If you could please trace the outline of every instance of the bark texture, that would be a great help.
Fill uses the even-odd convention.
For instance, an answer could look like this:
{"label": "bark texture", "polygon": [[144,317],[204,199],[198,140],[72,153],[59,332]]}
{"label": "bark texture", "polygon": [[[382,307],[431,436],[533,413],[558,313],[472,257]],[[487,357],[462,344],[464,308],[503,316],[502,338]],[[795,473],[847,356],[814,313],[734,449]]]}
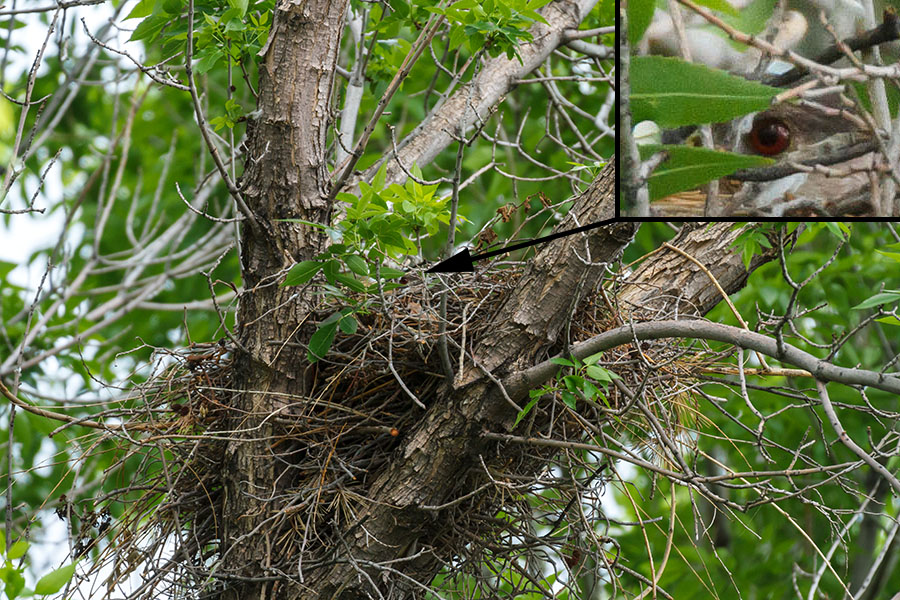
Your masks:
{"label": "bark texture", "polygon": [[[424,418],[402,444],[393,463],[373,482],[369,505],[356,522],[345,528],[344,547],[333,556],[334,567],[311,576],[320,598],[352,598],[364,591],[376,597],[379,590],[369,589],[367,582],[379,581],[383,563],[392,563],[409,577],[427,585],[447,555],[432,554],[397,564],[418,547],[440,548],[440,530],[432,526],[438,516],[432,507],[441,505],[472,490],[459,488],[470,479],[472,469],[480,469],[480,458],[494,455],[481,435],[484,430],[510,431],[517,413],[485,371],[500,379],[513,370],[530,365],[556,343],[563,325],[585,292],[594,288],[607,262],[615,261],[638,227],[632,223],[617,223],[583,235],[561,238],[543,246],[499,311],[492,319],[497,325],[490,337],[477,344],[472,363],[479,364],[458,375],[453,385],[433,400]],[[571,212],[556,229],[563,230],[614,216],[614,170],[612,161],[583,195],[579,195]],[[511,399],[519,402],[529,390],[520,388]],[[464,276],[456,284],[465,286]]]}
{"label": "bark texture", "polygon": [[763,264],[775,258],[777,254],[771,249],[753,257],[748,269],[744,267],[741,257],[732,246],[743,229],[731,223],[686,223],[669,244],[679,250],[661,248],[654,256],[637,267],[633,276],[628,279],[629,283],[617,297],[620,310],[641,320],[647,320],[657,315],[692,316],[705,314],[724,298],[713,281],[713,277],[728,294],[743,288],[750,273]]}
{"label": "bark texture", "polygon": [[[405,458],[381,477],[375,487],[391,508],[375,506],[348,531],[346,549],[323,549],[322,556],[333,560],[334,568],[313,570],[302,584],[296,574],[272,575],[284,542],[269,534],[285,522],[291,500],[278,493],[289,486],[277,454],[268,441],[274,431],[268,420],[285,406],[281,398],[306,395],[310,383],[302,344],[313,331],[307,322],[312,303],[295,288],[279,288],[280,278],[293,263],[315,257],[325,244],[317,229],[278,219],[297,219],[328,224],[333,208],[328,202],[329,182],[324,162],[331,92],[347,0],[282,0],[277,4],[269,40],[261,53],[258,116],[248,128],[245,172],[239,189],[259,224],[258,228],[245,227],[241,253],[245,289],[238,314],[241,351],[236,363],[234,414],[233,430],[244,431],[243,438],[229,443],[225,456],[220,573],[231,583],[223,598],[353,597],[378,585],[366,577],[366,560],[381,562],[401,554],[421,530],[420,512],[409,510],[421,501],[447,497],[446,478],[453,468],[440,462],[431,464],[431,455],[417,448],[432,431],[449,431],[445,420],[468,429],[472,423],[460,422],[456,396],[443,398],[439,408],[423,422],[421,436],[413,436]],[[519,48],[526,65],[504,59],[489,59],[478,80],[451,98],[436,117],[409,139],[410,160],[425,165],[453,139],[434,123],[471,123],[486,116],[518,79],[536,67],[563,41],[562,30],[576,26],[597,0],[560,0],[543,11],[551,26],[535,25],[533,42]],[[425,468],[429,475],[410,488],[396,487],[393,483]],[[611,216],[612,171],[604,181],[604,215]],[[426,582],[434,573],[433,561],[416,574]],[[531,338],[553,339],[555,331],[531,332]],[[454,457],[469,436],[459,436],[452,445]],[[582,221],[594,219],[593,211],[584,209]],[[394,181],[405,179],[403,172],[390,175]],[[557,282],[565,286],[572,275]]]}
{"label": "bark texture", "polygon": [[[267,569],[276,560],[283,544],[269,535],[286,516],[282,510],[291,499],[279,496],[279,490],[288,484],[280,476],[284,469],[270,446],[272,429],[267,420],[282,408],[282,398],[307,392],[305,351],[289,342],[296,336],[308,336],[310,302],[294,287],[278,287],[286,269],[296,262],[311,259],[323,249],[325,240],[319,230],[302,224],[277,221],[290,218],[327,224],[331,211],[325,155],[331,93],[347,0],[282,0],[277,4],[268,43],[261,53],[258,116],[248,131],[245,171],[240,191],[261,226],[256,229],[244,227],[241,254],[244,288],[238,312],[239,340],[243,347],[236,359],[235,387],[242,391],[234,396],[232,429],[246,432],[226,448],[220,568],[223,575],[237,577],[272,575]],[[222,597],[257,600],[298,597],[297,586],[281,581],[249,581],[232,585]]]}

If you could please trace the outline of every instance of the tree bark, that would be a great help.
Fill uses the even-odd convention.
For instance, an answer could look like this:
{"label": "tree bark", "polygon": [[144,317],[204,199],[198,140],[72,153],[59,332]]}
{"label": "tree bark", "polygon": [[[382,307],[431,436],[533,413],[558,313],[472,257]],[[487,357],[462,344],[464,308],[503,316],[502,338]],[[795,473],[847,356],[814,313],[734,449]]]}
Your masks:
{"label": "tree bark", "polygon": [[[224,596],[257,599],[315,596],[315,589],[270,576],[283,545],[271,535],[285,519],[279,491],[287,486],[279,460],[270,445],[273,429],[268,418],[285,407],[282,398],[307,394],[309,385],[303,345],[288,342],[308,340],[313,325],[307,323],[312,300],[294,288],[282,288],[278,285],[287,269],[296,262],[312,259],[323,250],[326,241],[318,229],[280,219],[295,219],[316,223],[329,223],[333,207],[328,201],[330,181],[325,158],[330,102],[347,0],[280,0],[275,7],[272,30],[261,55],[258,107],[258,116],[248,124],[245,171],[240,183],[242,197],[260,225],[256,228],[244,227],[241,254],[244,288],[238,312],[238,341],[241,347],[235,361],[233,411],[236,416],[231,426],[235,439],[226,446],[222,508],[221,549],[217,573],[236,582]],[[560,0],[542,10],[550,25],[536,24],[533,29],[534,41],[518,48],[526,66],[506,59],[489,59],[474,87],[450,98],[437,118],[457,121],[452,109],[465,97],[476,109],[467,122],[484,117],[515,83],[538,65],[563,41],[562,30],[577,26],[596,0]],[[421,149],[411,160],[426,165],[451,139],[446,131],[440,131],[439,140],[430,139],[433,131],[417,130],[430,140],[426,143],[413,136],[404,146]],[[493,74],[495,81],[485,80],[486,74]],[[391,178],[405,180],[405,173]]]}
{"label": "tree bark", "polygon": [[[435,526],[441,517],[432,509],[472,490],[459,488],[462,482],[471,481],[470,471],[477,468],[492,443],[482,439],[482,431],[494,429],[510,431],[517,413],[485,371],[497,379],[529,365],[557,342],[558,334],[584,294],[593,290],[607,263],[615,261],[638,227],[632,223],[617,223],[595,230],[586,235],[564,237],[542,246],[496,315],[490,337],[480,341],[466,371],[457,375],[456,381],[439,396],[396,453],[396,459],[375,479],[370,492],[368,506],[355,522],[344,528],[343,546],[336,554],[328,552],[335,564],[330,569],[309,575],[317,592],[308,598],[354,598],[367,592],[377,597],[377,591],[364,582],[382,580],[380,572],[389,566],[426,585],[433,578],[442,558],[448,558],[454,549],[439,547],[441,528]],[[557,227],[558,231],[614,217],[614,162],[610,162],[588,189],[576,199],[573,209]],[[418,547],[432,549],[433,554],[402,561]],[[511,400],[519,402],[528,390],[518,392]]]}
{"label": "tree bark", "polygon": [[[308,391],[304,366],[309,364],[300,346],[287,343],[296,336],[308,340],[311,300],[294,287],[278,287],[287,268],[297,262],[311,259],[323,250],[326,239],[318,229],[297,223],[277,221],[290,218],[327,224],[332,208],[328,200],[329,182],[325,154],[331,94],[347,0],[279,0],[268,41],[260,54],[258,116],[248,128],[245,171],[240,184],[241,193],[261,226],[257,229],[244,226],[241,253],[244,287],[238,311],[239,341],[243,348],[236,354],[234,387],[232,431],[238,432],[226,448],[219,572],[227,576],[271,576],[270,566],[277,561],[285,545],[271,536],[286,517],[282,509],[288,500],[278,494],[288,483],[282,477],[285,470],[271,446],[273,428],[267,419],[284,407],[283,397],[302,396]],[[297,597],[296,586],[286,580],[238,582],[227,590],[223,598],[260,600]]]}
{"label": "tree bark", "polygon": [[[669,314],[689,316],[706,314],[724,298],[712,278],[729,294],[743,288],[750,273],[763,264],[775,258],[777,254],[772,248],[752,257],[749,268],[745,268],[740,255],[732,246],[743,228],[737,228],[731,223],[686,223],[669,244],[679,250],[664,248],[655,253],[652,260],[645,261],[638,267],[618,297],[619,308],[626,314],[638,313],[634,317],[642,320],[652,318],[654,314]],[[709,270],[708,275],[700,265]]]}
{"label": "tree bark", "polygon": [[[216,574],[229,582],[221,598],[263,600],[279,598],[357,598],[397,593],[419,595],[443,563],[460,548],[440,546],[439,505],[470,491],[465,485],[496,444],[481,435],[486,430],[510,432],[517,412],[513,405],[527,395],[527,390],[502,391],[498,384],[562,348],[564,327],[585,294],[593,293],[607,264],[616,261],[638,226],[620,222],[583,235],[566,237],[544,245],[502,304],[490,337],[479,341],[464,371],[430,403],[429,410],[402,443],[390,465],[374,475],[366,504],[350,523],[341,524],[341,547],[307,548],[309,561],[292,573],[274,569],[294,541],[275,537],[291,530],[289,469],[272,446],[275,430],[269,418],[284,408],[283,398],[308,395],[310,385],[302,343],[312,332],[312,299],[297,288],[278,286],[285,272],[293,263],[314,258],[326,243],[319,230],[281,218],[328,224],[332,210],[325,152],[332,87],[347,0],[283,0],[278,3],[269,40],[261,55],[258,116],[248,128],[247,161],[239,189],[261,226],[243,229],[241,260],[245,288],[238,313],[240,349],[235,360],[232,436],[224,456],[221,547]],[[413,134],[402,152],[409,162],[428,163],[447,143],[459,123],[482,119],[525,72],[504,59],[493,59],[469,88],[459,92],[439,109],[430,125]],[[593,2],[560,0],[543,13],[553,25],[520,50],[530,70],[560,43],[563,28],[576,27]],[[611,162],[577,201],[559,228],[566,229],[614,216],[614,168]],[[731,254],[721,240],[688,235],[685,243],[698,245],[696,252],[713,243],[711,254]],[[712,306],[695,281],[683,281],[687,302]],[[464,96],[476,112],[454,111],[455,99]],[[406,178],[393,161],[389,168],[394,181]],[[726,277],[735,290],[744,281],[745,277]],[[417,546],[431,548],[429,554],[416,553]]]}

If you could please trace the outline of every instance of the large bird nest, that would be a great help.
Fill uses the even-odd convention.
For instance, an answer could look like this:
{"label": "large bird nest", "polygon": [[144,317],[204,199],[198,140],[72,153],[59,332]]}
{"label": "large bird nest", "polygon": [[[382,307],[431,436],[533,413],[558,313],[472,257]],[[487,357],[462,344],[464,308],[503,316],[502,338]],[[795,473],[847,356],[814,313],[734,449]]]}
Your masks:
{"label": "large bird nest", "polygon": [[[287,504],[273,539],[284,545],[276,568],[290,575],[311,547],[333,542],[334,527],[364,504],[374,476],[392,460],[392,453],[426,413],[419,404],[434,402],[445,382],[437,349],[442,295],[446,294],[446,333],[455,369],[478,339],[490,334],[494,315],[522,271],[520,262],[467,278],[463,286],[444,285],[437,277],[410,276],[405,286],[379,297],[354,334],[339,333],[327,358],[319,362],[314,391],[306,398],[288,399],[287,409],[267,420],[273,439],[266,442],[286,472],[282,493],[297,499]],[[650,448],[655,442],[646,425],[647,414],[631,409],[623,390],[632,389],[656,395],[658,401],[649,404],[659,422],[672,429],[674,440],[696,420],[688,387],[696,367],[715,358],[707,349],[689,351],[662,340],[605,352],[600,364],[621,378],[607,387],[602,401],[566,403],[563,382],[554,380],[515,432],[543,439],[542,445],[504,443],[472,476],[467,488],[481,491],[437,513],[431,527],[443,532],[433,554],[444,561],[445,577],[463,572],[485,587],[481,593],[498,593],[499,579],[486,577],[478,567],[488,561],[496,571],[539,563],[559,571],[593,568],[598,574],[615,563],[614,524],[600,510],[599,495],[614,470],[601,467],[601,455],[585,445],[613,439],[630,448]],[[108,590],[140,572],[140,581],[130,580],[128,597],[161,597],[185,588],[199,589],[215,570],[222,532],[223,456],[234,437],[231,403],[234,347],[225,339],[165,353],[169,366],[138,388],[138,403],[119,413],[126,426],[124,461],[142,457],[132,482],[94,503],[81,531],[89,530],[104,506],[125,507],[107,535],[80,534],[79,551],[94,549],[96,566],[109,565]],[[571,322],[571,342],[578,342],[622,323],[610,301],[618,284],[611,278],[587,296]],[[335,301],[323,296],[318,316],[320,320],[340,307]],[[576,578],[560,575],[560,583]]]}

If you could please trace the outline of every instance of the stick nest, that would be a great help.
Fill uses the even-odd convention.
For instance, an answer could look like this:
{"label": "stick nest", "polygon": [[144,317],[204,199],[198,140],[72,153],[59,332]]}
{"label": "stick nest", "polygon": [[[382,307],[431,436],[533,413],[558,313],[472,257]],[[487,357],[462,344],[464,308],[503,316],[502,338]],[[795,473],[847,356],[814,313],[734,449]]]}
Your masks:
{"label": "stick nest", "polygon": [[[522,270],[518,264],[465,278],[465,285],[445,287],[435,276],[424,280],[411,276],[406,286],[381,296],[352,335],[339,332],[327,357],[316,365],[315,383],[309,398],[286,398],[284,410],[263,419],[273,460],[284,473],[277,493],[282,499],[269,527],[278,549],[270,568],[297,577],[297,568],[316,568],[314,549],[336,544],[340,524],[348,522],[366,504],[370,484],[392,459],[392,453],[426,413],[419,405],[432,403],[445,383],[438,350],[442,293],[447,289],[445,326],[453,369],[457,370],[476,340],[492,333],[493,317]],[[654,415],[678,437],[698,420],[687,386],[696,367],[715,358],[705,349],[686,349],[661,341],[642,343],[640,350],[629,345],[605,353],[599,364],[615,373],[625,386],[608,385],[602,400],[566,402],[562,381],[555,381],[514,432],[563,445],[502,444],[458,489],[479,491],[434,514],[440,547],[427,548],[449,577],[463,573],[486,587],[480,593],[499,592],[479,567],[488,556],[497,570],[537,559],[571,575],[558,578],[572,583],[582,569],[606,569],[617,561],[614,539],[606,531],[612,522],[601,513],[599,498],[611,475],[599,467],[601,454],[565,443],[596,443],[604,437],[651,453],[655,441],[645,415],[630,409],[621,389],[642,389],[658,396]],[[237,419],[231,406],[234,347],[225,340],[196,344],[177,352],[160,351],[167,368],[137,388],[136,401],[116,415],[128,424],[123,446],[130,449],[119,465],[140,456],[133,483],[95,502],[90,511],[117,504],[124,508],[115,523],[113,544],[87,543],[101,553],[94,566],[110,565],[109,592],[139,567],[144,574],[139,590],[161,594],[197,589],[210,578],[243,575],[222,573],[217,566],[223,532],[224,457],[234,442]],[[589,294],[572,319],[570,334],[574,343],[621,324],[605,297],[615,297],[615,281]],[[324,296],[316,316],[318,322],[342,307]]]}

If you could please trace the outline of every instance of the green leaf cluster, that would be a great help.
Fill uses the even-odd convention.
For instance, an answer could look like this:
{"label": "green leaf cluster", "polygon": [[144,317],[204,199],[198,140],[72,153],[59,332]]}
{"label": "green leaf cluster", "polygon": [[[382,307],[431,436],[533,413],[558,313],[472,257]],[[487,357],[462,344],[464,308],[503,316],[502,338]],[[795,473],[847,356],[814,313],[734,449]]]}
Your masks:
{"label": "green leaf cluster", "polygon": [[[837,240],[849,239],[851,231],[849,224],[838,222],[811,222],[807,223],[795,222],[765,222],[755,224],[739,233],[732,246],[740,251],[744,267],[748,269],[753,257],[763,252],[763,248],[768,249],[772,247],[770,241],[776,230],[783,229],[786,235],[790,235],[799,229],[804,232],[799,239],[801,243],[816,236],[821,230],[826,230]],[[745,224],[737,224],[734,228],[743,228]]]}
{"label": "green leaf cluster", "polygon": [[0,580],[4,594],[8,600],[40,596],[45,596],[57,593],[71,580],[74,574],[75,564],[71,563],[50,572],[40,578],[35,585],[34,590],[25,589],[24,566],[21,561],[18,567],[14,565],[13,561],[24,559],[30,547],[29,543],[23,539],[19,539],[7,548],[7,540],[4,532],[0,529],[0,552],[4,553],[2,564],[0,568]]}
{"label": "green leaf cluster", "polygon": [[463,45],[472,53],[484,48],[493,57],[505,52],[507,58],[516,57],[521,61],[516,48],[521,42],[530,42],[534,37],[526,30],[533,22],[548,23],[536,10],[547,4],[551,0],[487,0],[483,2],[476,0],[459,0],[446,8],[430,7],[429,11],[446,17],[451,26],[450,35],[450,48],[455,49]]}
{"label": "green leaf cluster", "polygon": [[[796,331],[784,328],[785,341],[819,357],[828,356],[831,345],[853,331],[852,342],[842,344],[828,360],[840,366],[880,370],[895,358],[896,323],[878,318],[861,327],[863,320],[872,318],[883,303],[895,303],[898,297],[890,293],[900,289],[899,246],[889,228],[877,223],[828,223],[780,224],[769,223],[756,225],[762,231],[786,226],[788,231],[804,228],[786,256],[784,268],[777,260],[756,269],[747,287],[731,297],[752,331],[772,326],[772,315],[782,315],[791,305]],[[703,586],[715,581],[719,597],[733,596],[733,588],[717,586],[732,579],[740,590],[762,597],[788,597],[792,586],[778,575],[788,561],[812,572],[820,564],[804,538],[770,506],[760,506],[743,515],[738,513],[729,518],[741,520],[729,527],[733,538],[730,552],[697,546],[690,525],[676,545],[689,559],[681,571],[670,571],[661,585],[677,597],[711,594]],[[829,430],[827,417],[815,401],[799,409],[785,410],[789,401],[773,392],[802,392],[809,396],[812,383],[808,378],[748,377],[748,397],[761,414],[780,414],[766,423],[766,434],[789,450],[772,454],[773,464],[733,443],[718,443],[720,461],[735,468],[783,470],[792,464],[794,450],[815,437],[825,438],[805,451],[821,464],[855,458],[840,444],[832,445],[836,435]],[[840,413],[841,423],[849,436],[864,446],[867,440],[881,439],[892,426],[855,407],[866,404],[877,410],[897,410],[897,396],[868,388],[862,400],[860,391],[849,386],[830,385],[829,392]],[[831,516],[810,508],[806,500],[789,500],[779,503],[785,512],[798,518],[804,530],[819,547],[830,545]],[[735,440],[757,427],[759,422],[749,411],[731,410],[739,416],[739,424],[719,412],[713,402],[701,405],[701,412],[713,421],[714,438]],[[841,485],[823,485],[816,500],[829,507],[852,505]],[[864,550],[851,544],[831,560],[839,573],[855,560],[866,560]],[[869,470],[861,467],[847,474],[847,485],[864,487]],[[832,577],[824,577],[822,597],[836,597],[844,593]],[[720,305],[706,316],[713,322],[733,319],[727,306]],[[797,284],[815,274],[815,278],[797,293],[784,282],[783,268]],[[900,572],[887,572],[885,590],[900,590]],[[638,548],[646,543],[639,533],[627,539],[619,538],[624,547]],[[732,501],[749,501],[758,499],[748,491],[730,490]],[[789,494],[795,490],[790,482],[780,479],[772,483]],[[704,579],[687,571],[700,565],[711,573]],[[641,494],[652,486],[648,479],[635,484]],[[679,504],[680,518],[690,521],[690,509]],[[745,236],[741,244],[759,243],[759,234]],[[667,506],[641,506],[651,514]],[[803,485],[818,482],[813,476],[808,476]],[[713,439],[704,443],[707,451]],[[850,535],[858,535],[856,525]]]}
{"label": "green leaf cluster", "polygon": [[[194,72],[201,75],[208,73],[221,63],[231,67],[240,66],[246,70],[256,61],[256,55],[266,42],[271,24],[269,18],[275,0],[258,0],[252,3],[248,0],[200,0],[195,3],[192,27],[193,41],[192,55]],[[164,59],[184,52],[188,37],[187,0],[141,0],[125,19],[142,18],[129,40],[159,45]],[[209,119],[216,130],[224,127],[233,128],[236,121],[245,114],[237,101],[230,97],[225,105],[225,115]]]}
{"label": "green leaf cluster", "polygon": [[578,398],[586,402],[596,403],[599,399],[606,408],[611,408],[607,395],[609,384],[615,379],[620,378],[617,374],[602,367],[598,363],[603,353],[596,353],[586,358],[582,361],[573,356],[569,359],[559,357],[551,359],[552,363],[571,369],[571,373],[563,375],[563,368],[558,374],[555,381],[538,389],[529,391],[530,400],[517,415],[514,426],[518,424],[533,408],[543,395],[558,392],[566,406],[572,410],[576,410]]}
{"label": "green leaf cluster", "polygon": [[413,175],[404,185],[386,185],[386,166],[382,166],[371,184],[359,182],[360,194],[339,193],[337,198],[348,204],[345,220],[332,227],[289,219],[325,230],[333,242],[327,249],[313,260],[299,262],[291,268],[282,285],[293,286],[306,284],[321,272],[324,276],[326,294],[350,305],[324,319],[311,339],[307,358],[313,363],[324,357],[330,349],[338,329],[350,335],[358,326],[353,313],[364,313],[377,294],[395,289],[403,284],[388,281],[404,276],[405,272],[392,266],[406,256],[419,254],[418,239],[420,235],[435,236],[440,230],[440,226],[450,224],[449,198],[436,197],[437,185],[420,185],[421,172],[415,165],[411,171]]}

